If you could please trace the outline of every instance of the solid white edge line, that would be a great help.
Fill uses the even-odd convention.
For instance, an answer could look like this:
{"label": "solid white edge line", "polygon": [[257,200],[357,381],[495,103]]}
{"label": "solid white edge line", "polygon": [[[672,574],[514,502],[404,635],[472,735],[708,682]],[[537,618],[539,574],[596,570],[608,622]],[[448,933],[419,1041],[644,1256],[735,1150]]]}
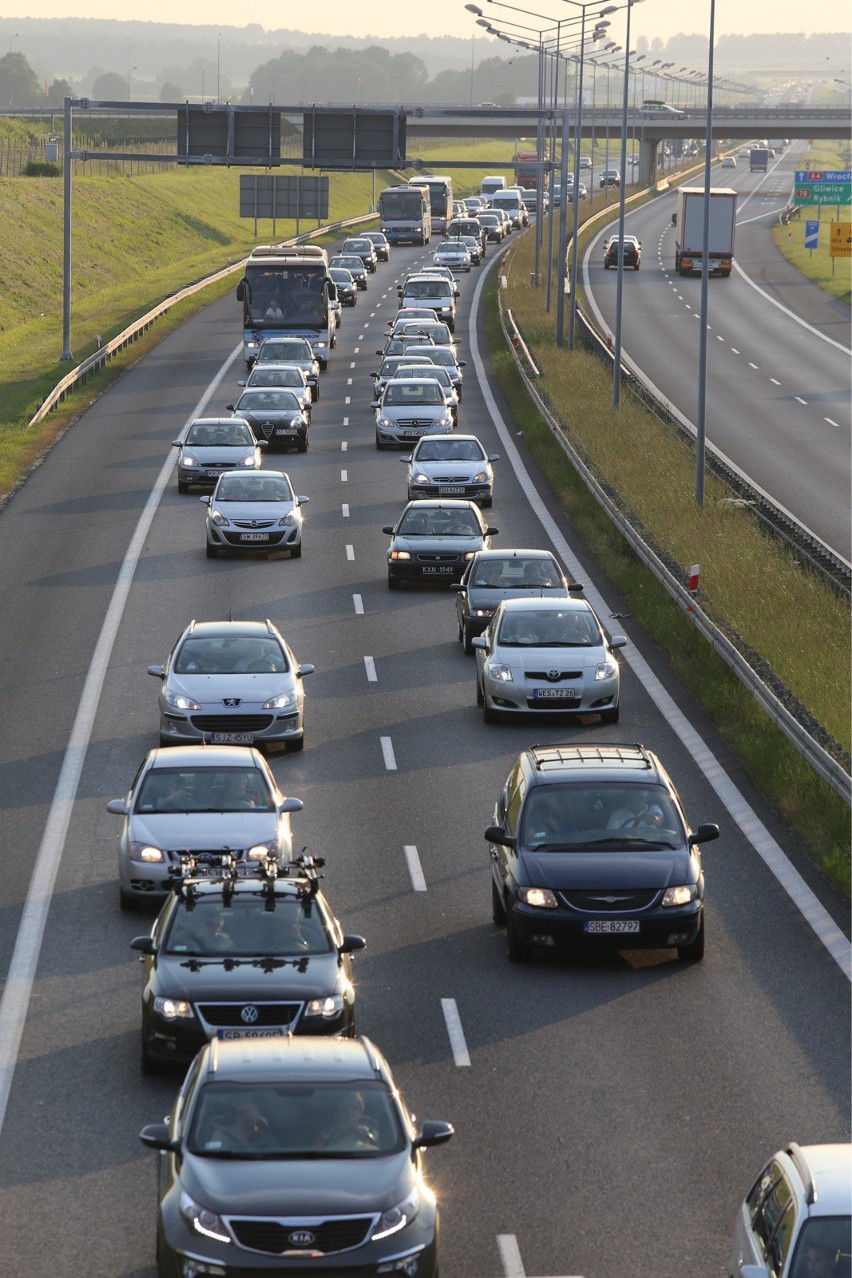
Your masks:
{"label": "solid white edge line", "polygon": [[373,657],[364,655],[364,662],[367,680],[370,682],[377,682],[377,674]]}
{"label": "solid white edge line", "polygon": [[441,998],[441,1004],[455,1065],[460,1068],[469,1068],[471,1063],[459,1014],[456,1000],[451,998]]}
{"label": "solid white edge line", "polygon": [[380,738],[380,743],[385,766],[387,771],[396,771],[397,767],[391,739],[392,738],[384,736]]}
{"label": "solid white edge line", "polygon": [[[622,650],[621,657],[631,666],[659,711],[682,742],[740,829],[784,889],[848,980],[852,982],[852,959],[849,942],[750,806],[634,645]],[[609,615],[611,610],[596,588],[589,583],[589,577],[543,504],[525,467],[492,393],[478,344],[475,319],[486,275],[480,275],[472,301],[472,319],[469,332],[470,353],[485,403],[519,484],[550,541],[575,579],[586,582],[585,595],[601,617]]]}
{"label": "solid white edge line", "polygon": [[504,1278],[526,1278],[525,1271],[521,1258],[516,1235],[497,1235],[497,1244],[503,1268]]}
{"label": "solid white edge line", "polygon": [[[90,663],[38,851],[0,1003],[0,1133],[4,1120],[54,887],[104,680],[131,586],[153,519],[177,461],[175,452],[170,450],[144,507],[125,553]],[[240,342],[222,366],[187,419],[184,429],[202,412],[242,349]]]}
{"label": "solid white edge line", "polygon": [[428,890],[425,878],[416,845],[404,845],[404,853],[412,882],[412,887],[415,892],[425,892]]}

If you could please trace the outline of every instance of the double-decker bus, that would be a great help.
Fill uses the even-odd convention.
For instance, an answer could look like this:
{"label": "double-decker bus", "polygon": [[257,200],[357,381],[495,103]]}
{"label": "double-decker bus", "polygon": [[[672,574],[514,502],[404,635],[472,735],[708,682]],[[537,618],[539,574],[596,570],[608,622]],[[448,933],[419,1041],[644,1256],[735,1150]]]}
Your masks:
{"label": "double-decker bus", "polygon": [[328,274],[328,256],[325,250],[316,245],[263,245],[253,250],[246,263],[244,275],[237,287],[237,297],[243,304],[244,359],[248,368],[254,362],[261,343],[271,336],[301,336],[308,340],[322,368],[326,368],[330,350],[335,344],[335,316],[329,301],[336,297],[336,287]]}
{"label": "double-decker bus", "polygon": [[384,189],[378,197],[377,210],[380,221],[380,229],[390,241],[398,242],[408,241],[425,245],[430,241],[432,225],[428,194],[422,186],[399,186]]}
{"label": "double-decker bus", "polygon": [[449,176],[428,175],[418,175],[409,179],[409,186],[421,186],[428,190],[433,231],[444,233],[452,217],[453,203],[453,195],[452,180]]}

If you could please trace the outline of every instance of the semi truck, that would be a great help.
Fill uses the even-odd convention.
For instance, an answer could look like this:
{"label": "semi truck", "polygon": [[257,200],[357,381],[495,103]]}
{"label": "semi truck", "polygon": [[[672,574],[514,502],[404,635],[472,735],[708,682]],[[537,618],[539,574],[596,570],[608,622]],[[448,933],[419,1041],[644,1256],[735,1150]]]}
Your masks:
{"label": "semi truck", "polygon": [[757,171],[766,173],[768,169],[770,156],[768,147],[752,147],[749,151],[749,171],[753,172]]}
{"label": "semi truck", "polygon": [[[697,187],[680,187],[677,191],[677,206],[672,218],[675,229],[675,268],[680,275],[703,271],[704,215],[705,190]],[[709,271],[727,277],[731,274],[734,252],[737,192],[729,188],[712,188],[709,192],[709,230],[708,251]]]}

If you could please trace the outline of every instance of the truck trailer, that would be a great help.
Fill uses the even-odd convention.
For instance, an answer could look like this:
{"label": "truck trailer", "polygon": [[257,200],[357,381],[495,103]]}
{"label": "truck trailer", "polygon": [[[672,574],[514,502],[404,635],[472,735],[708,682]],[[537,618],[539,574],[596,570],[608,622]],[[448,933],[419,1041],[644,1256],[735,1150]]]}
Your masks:
{"label": "truck trailer", "polygon": [[[675,229],[675,268],[680,275],[703,271],[704,214],[704,189],[696,187],[680,187],[677,191],[677,207],[672,219]],[[729,188],[711,188],[709,194],[709,234],[708,249],[709,271],[727,278],[731,273],[734,250],[737,192]]]}
{"label": "truck trailer", "polygon": [[749,172],[767,172],[769,164],[770,155],[768,147],[751,147],[749,153]]}

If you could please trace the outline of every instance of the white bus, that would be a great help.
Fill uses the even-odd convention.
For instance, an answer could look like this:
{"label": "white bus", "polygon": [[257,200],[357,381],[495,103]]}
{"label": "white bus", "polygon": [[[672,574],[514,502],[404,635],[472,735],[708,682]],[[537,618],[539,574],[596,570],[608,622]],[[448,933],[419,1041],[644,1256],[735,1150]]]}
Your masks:
{"label": "white bus", "polygon": [[387,188],[380,193],[377,203],[377,210],[380,221],[379,228],[391,242],[412,242],[426,245],[430,241],[432,224],[428,194],[423,187],[406,186]]}
{"label": "white bus", "polygon": [[409,179],[409,186],[420,186],[428,189],[432,224],[433,231],[444,233],[452,217],[453,201],[453,190],[451,176],[428,175],[418,175]]}

